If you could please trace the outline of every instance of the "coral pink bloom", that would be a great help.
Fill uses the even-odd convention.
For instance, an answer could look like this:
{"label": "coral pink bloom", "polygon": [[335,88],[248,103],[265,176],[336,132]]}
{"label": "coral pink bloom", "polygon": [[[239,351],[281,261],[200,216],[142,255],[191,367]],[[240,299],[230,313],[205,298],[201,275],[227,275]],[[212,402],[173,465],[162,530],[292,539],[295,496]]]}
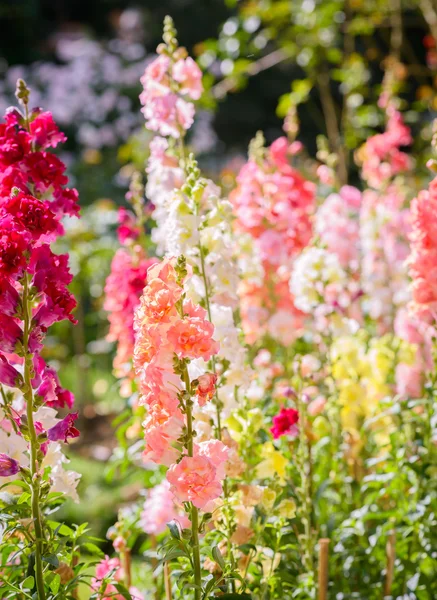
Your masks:
{"label": "coral pink bloom", "polygon": [[179,463],[172,466],[167,473],[167,479],[171,485],[171,490],[176,497],[181,502],[192,502],[194,506],[201,509],[211,501],[220,496],[222,492],[222,485],[217,479],[216,469],[212,463],[207,457],[198,455],[193,457],[185,456]]}
{"label": "coral pink bloom", "polygon": [[206,373],[198,377],[198,384],[196,392],[197,399],[200,406],[204,406],[207,401],[211,400],[214,394],[216,389],[217,375],[210,373]]}
{"label": "coral pink bloom", "polygon": [[145,448],[143,454],[143,460],[169,466],[176,461],[180,453],[171,444],[177,441],[178,437],[181,435],[183,422],[178,415],[171,415],[167,412],[163,410],[157,410],[149,415],[143,424],[145,436]]}
{"label": "coral pink bloom", "polygon": [[178,357],[191,359],[202,358],[207,361],[215,354],[219,352],[219,343],[212,339],[214,331],[214,327],[211,322],[197,318],[187,317],[178,321],[168,330],[168,339]]}
{"label": "coral pink bloom", "polygon": [[156,278],[149,281],[144,291],[141,301],[142,310],[141,314],[149,322],[157,322],[162,321],[167,318],[171,313],[176,314],[175,308],[176,302],[182,297],[182,288],[172,283],[168,284],[161,279]]}

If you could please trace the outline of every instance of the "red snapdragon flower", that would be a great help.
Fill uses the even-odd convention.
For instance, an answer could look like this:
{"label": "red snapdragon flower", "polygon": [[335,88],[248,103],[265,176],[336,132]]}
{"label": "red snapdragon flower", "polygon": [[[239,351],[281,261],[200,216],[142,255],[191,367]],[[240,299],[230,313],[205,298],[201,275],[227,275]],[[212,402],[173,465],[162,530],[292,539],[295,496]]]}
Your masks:
{"label": "red snapdragon flower", "polygon": [[293,436],[291,437],[296,437],[298,430],[296,425],[299,419],[299,415],[298,411],[292,408],[281,408],[281,410],[273,419],[273,426],[270,430],[274,438],[277,439],[283,435],[287,434]]}

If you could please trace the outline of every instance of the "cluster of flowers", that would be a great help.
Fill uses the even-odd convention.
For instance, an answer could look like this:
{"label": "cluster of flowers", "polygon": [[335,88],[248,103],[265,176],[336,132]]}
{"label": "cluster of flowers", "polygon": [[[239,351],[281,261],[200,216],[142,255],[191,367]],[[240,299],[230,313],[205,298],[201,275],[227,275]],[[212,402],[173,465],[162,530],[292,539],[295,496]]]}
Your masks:
{"label": "cluster of flowers", "polygon": [[[126,578],[126,574],[119,558],[117,557],[110,558],[109,556],[105,556],[105,558],[98,563],[95,570],[95,576],[91,581],[91,588],[100,600],[123,600],[127,596],[118,592],[116,585],[124,582]],[[134,586],[129,586],[128,590],[132,600],[144,600],[143,594]]]}
{"label": "cluster of flowers", "polygon": [[[194,105],[185,99],[187,97],[194,100],[200,99],[203,89],[201,80],[202,76],[200,69],[191,57],[187,57],[186,52],[183,48],[178,48],[168,54],[162,54],[149,65],[141,79],[143,90],[140,96],[140,100],[143,106],[142,111],[146,120],[146,125],[149,130],[154,131],[163,136],[171,136],[178,139],[184,132],[190,128],[194,120]],[[174,44],[175,40],[168,39],[168,45]],[[162,51],[167,50],[164,45]]]}
{"label": "cluster of flowers", "polygon": [[[1,300],[0,313],[1,330],[0,383],[15,390],[15,396],[4,395],[1,410],[0,434],[4,451],[1,476],[12,475],[30,464],[28,449],[29,440],[33,435],[30,415],[34,413],[32,420],[40,448],[39,469],[50,465],[53,489],[71,494],[75,499],[78,474],[64,471],[62,464],[66,461],[58,443],[80,434],[74,426],[78,413],[71,413],[62,419],[57,418],[57,408],[73,408],[74,396],[61,386],[56,371],[45,362],[41,355],[44,338],[48,329],[53,323],[67,319],[74,322],[72,311],[77,303],[67,287],[72,278],[68,268],[68,255],[55,255],[49,245],[63,232],[62,219],[65,215],[76,216],[78,212],[77,190],[66,188],[65,165],[47,149],[65,141],[65,137],[58,129],[50,113],[35,109],[28,115],[28,91],[23,82],[18,81],[17,95],[27,112],[23,115],[16,109],[8,110],[0,127],[0,275]],[[10,457],[7,468],[6,454]],[[27,422],[23,416],[27,411]]]}
{"label": "cluster of flowers", "polygon": [[134,360],[135,368],[140,381],[141,402],[147,405],[148,415],[144,424],[146,444],[144,455],[145,460],[168,466],[167,479],[171,485],[171,490],[180,502],[191,502],[198,508],[203,508],[211,500],[218,497],[222,493],[221,480],[224,475],[224,463],[227,457],[227,448],[220,440],[192,444],[192,440],[187,440],[188,452],[178,463],[181,452],[180,446],[184,429],[192,426],[185,422],[183,411],[191,415],[191,394],[194,390],[198,405],[202,406],[211,399],[215,391],[216,375],[207,372],[190,382],[187,367],[189,361],[201,358],[207,362],[217,353],[219,345],[213,338],[214,327],[207,319],[206,311],[191,301],[184,298],[184,287],[187,277],[182,261],[174,259],[165,259],[160,263],[149,268],[148,281],[135,316],[136,339]]}
{"label": "cluster of flowers", "polygon": [[[217,358],[222,364],[221,383],[217,394],[226,416],[235,404],[236,397],[242,396],[249,383],[250,371],[246,365],[246,353],[239,340],[239,331],[235,325],[233,311],[238,305],[237,291],[239,276],[236,260],[237,248],[232,232],[231,218],[232,208],[228,201],[220,197],[220,190],[212,181],[201,178],[196,164],[187,157],[181,147],[187,124],[178,123],[178,135],[172,130],[157,128],[161,135],[169,135],[168,139],[158,136],[151,141],[151,152],[147,166],[148,178],[146,193],[155,208],[152,216],[157,225],[152,233],[152,240],[156,243],[158,253],[170,256],[184,255],[193,270],[187,294],[195,303],[202,302],[208,311],[208,318],[214,324],[216,337],[220,344]],[[185,96],[195,99],[199,97],[202,90],[201,71],[191,59],[186,57],[184,49],[178,47],[173,32],[169,30],[163,34],[166,44],[159,48],[160,56],[148,67],[142,80],[145,91],[143,95],[144,111],[153,110],[155,96],[149,92],[164,82],[168,93],[186,104]],[[196,376],[207,371],[203,360],[198,360],[191,367],[192,374]],[[159,82],[155,79],[159,72]]]}
{"label": "cluster of flowers", "polygon": [[437,178],[430,183],[428,190],[421,191],[417,198],[413,200],[411,208],[412,226],[410,235],[411,253],[409,260],[409,271],[413,281],[412,292],[412,302],[415,313],[423,320],[430,320],[435,321],[437,304],[437,237],[436,222],[435,218],[437,207]]}
{"label": "cluster of flowers", "polygon": [[[140,297],[147,281],[147,270],[157,260],[146,256],[145,251],[139,242],[142,235],[142,218],[138,219],[135,213],[125,208],[119,208],[119,217],[118,238],[123,247],[116,252],[111,263],[111,272],[106,281],[104,308],[108,313],[108,318],[110,325],[107,340],[117,344],[116,354],[113,363],[115,375],[122,380],[121,387],[121,395],[126,397],[132,394],[132,380],[134,376],[132,365],[135,337],[133,321],[135,311],[139,303]],[[142,190],[142,186],[139,187],[134,177],[126,198],[134,208],[143,209],[139,194]]]}
{"label": "cluster of flowers", "polygon": [[235,227],[236,234],[249,236],[248,246],[249,254],[244,252],[244,240],[240,257],[241,270],[246,273],[240,287],[240,294],[242,326],[248,342],[254,342],[267,333],[285,345],[293,342],[302,330],[302,317],[289,290],[289,280],[294,258],[309,242],[312,236],[311,216],[315,207],[315,186],[290,165],[289,159],[300,150],[300,144],[296,142],[289,144],[285,137],[280,137],[267,149],[261,148],[261,139],[255,140],[251,157],[241,170],[237,178],[237,188],[229,195],[236,218]]}
{"label": "cluster of flowers", "polygon": [[138,81],[144,69],[144,47],[141,27],[142,15],[140,11],[129,9],[120,14],[117,37],[104,44],[80,32],[58,34],[52,41],[57,61],[39,61],[26,65],[16,65],[6,69],[0,83],[0,109],[2,113],[11,102],[17,78],[24,78],[32,88],[32,97],[35,105],[45,107],[51,111],[56,122],[66,129],[79,145],[85,148],[97,149],[114,146],[126,140],[139,126],[141,122],[137,104],[132,101],[132,97],[139,88]]}
{"label": "cluster of flowers", "polygon": [[[266,522],[280,535],[286,519],[299,517],[294,533],[302,547],[305,573],[314,571],[314,533],[305,524],[316,518],[312,506],[312,459],[319,451],[312,445],[328,422],[338,427],[331,440],[346,460],[337,468],[359,480],[363,475],[365,435],[371,447],[389,446],[395,420],[381,405],[395,398],[420,398],[431,361],[431,335],[407,309],[409,298],[405,260],[408,254],[409,212],[403,177],[412,161],[399,149],[410,142],[410,132],[391,103],[382,105],[388,116],[387,131],[369,139],[361,153],[363,180],[370,186],[362,193],[352,186],[337,187],[328,167],[319,171],[323,185],[331,188],[324,200],[316,207],[315,188],[291,163],[301,146],[282,137],[266,149],[258,135],[228,203],[211,181],[201,178],[197,164],[186,149],[185,138],[194,116],[193,103],[201,93],[200,71],[177,44],[172,24],[167,20],[163,44],[144,74],[142,101],[147,127],[159,134],[151,142],[146,193],[154,206],[152,239],[163,260],[140,274],[146,284],[136,309],[139,287],[125,311],[115,318],[121,324],[135,309],[134,329],[129,332],[141,405],[146,408],[144,461],[167,467],[166,479],[148,493],[140,518],[141,527],[150,535],[161,535],[173,519],[183,528],[191,524],[191,533],[180,532],[191,540],[194,581],[200,590],[198,533],[205,534],[205,548],[212,537],[228,566],[224,568],[217,556],[204,562],[203,568],[226,578],[232,568],[245,575],[254,561],[271,575],[281,562],[281,554],[257,544]],[[432,271],[432,225],[425,221],[430,197],[425,193],[413,203],[413,254],[409,265],[415,277],[413,293],[416,304],[434,311]],[[134,245],[139,236],[134,219],[124,211],[120,236]],[[250,361],[234,319],[238,310],[246,340],[260,351]],[[199,528],[197,510],[211,511],[215,529]],[[113,272],[108,294],[115,294],[116,277]],[[243,547],[250,539],[254,543],[248,553]]]}

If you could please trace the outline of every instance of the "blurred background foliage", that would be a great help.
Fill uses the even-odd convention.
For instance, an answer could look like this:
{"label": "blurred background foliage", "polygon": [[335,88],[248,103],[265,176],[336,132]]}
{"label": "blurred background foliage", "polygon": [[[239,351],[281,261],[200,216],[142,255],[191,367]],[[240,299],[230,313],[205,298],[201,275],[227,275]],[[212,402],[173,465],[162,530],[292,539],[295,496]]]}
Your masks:
{"label": "blurred background foliage", "polygon": [[[112,370],[112,347],[105,339],[108,323],[102,307],[104,285],[117,244],[116,234],[117,206],[122,204],[132,169],[144,170],[149,137],[144,129],[139,101],[140,77],[160,40],[164,15],[171,14],[177,26],[180,40],[197,59],[205,73],[206,93],[201,101],[190,142],[204,169],[226,187],[231,184],[251,138],[261,128],[269,143],[281,133],[284,118],[294,126],[296,114],[300,123],[299,138],[307,148],[308,157],[316,157],[318,135],[326,136],[326,153],[337,153],[340,181],[358,184],[353,155],[362,142],[382,125],[382,114],[377,105],[387,61],[400,62],[396,73],[400,107],[414,133],[417,155],[430,144],[431,122],[437,108],[437,8],[432,0],[144,0],[0,0],[0,110],[14,103],[15,80],[22,76],[32,88],[32,103],[50,110],[70,139],[61,151],[73,183],[79,190],[82,207],[82,220],[67,223],[68,234],[59,250],[70,253],[75,279],[72,288],[79,301],[77,326],[59,325],[51,339],[46,355],[60,370],[62,383],[74,391],[82,419],[80,440],[71,447],[72,467],[83,474],[81,516],[69,505],[70,517],[92,522],[101,537],[115,518],[117,507],[137,495],[153,472],[118,479],[110,464],[116,442],[111,421],[124,408]],[[418,174],[427,156],[417,162]]]}

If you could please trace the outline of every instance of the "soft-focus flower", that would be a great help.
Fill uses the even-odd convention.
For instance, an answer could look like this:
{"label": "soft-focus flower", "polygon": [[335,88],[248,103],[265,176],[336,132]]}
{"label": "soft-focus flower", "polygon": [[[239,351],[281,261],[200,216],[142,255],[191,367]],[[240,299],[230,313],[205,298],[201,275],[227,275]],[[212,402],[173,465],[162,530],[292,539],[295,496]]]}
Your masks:
{"label": "soft-focus flower", "polygon": [[410,236],[411,248],[411,254],[408,260],[410,274],[413,281],[412,286],[413,301],[412,308],[420,315],[425,317],[431,313],[434,315],[437,308],[437,203],[437,178],[430,183],[428,190],[421,191],[418,196],[412,203],[411,210],[412,228]]}
{"label": "soft-focus flower", "polygon": [[298,436],[298,429],[296,425],[299,419],[299,415],[298,411],[292,408],[282,408],[279,414],[273,417],[273,426],[270,430],[275,440],[281,436],[286,434],[292,438]]}
{"label": "soft-focus flower", "polygon": [[270,478],[277,475],[281,484],[286,480],[285,479],[286,467],[288,463],[288,459],[280,452],[275,449],[272,443],[266,442],[262,448],[262,455],[263,459],[256,467],[257,476],[261,478]]}
{"label": "soft-focus flower", "polygon": [[166,531],[168,523],[173,520],[177,520],[182,528],[190,526],[189,521],[182,509],[175,504],[174,497],[170,490],[170,483],[166,479],[149,491],[142,510],[140,524],[142,528],[147,534],[154,535],[158,535]]}
{"label": "soft-focus flower", "polygon": [[202,73],[199,67],[191,57],[188,57],[184,59],[180,59],[173,65],[172,74],[174,80],[181,84],[180,93],[186,94],[194,100],[198,100],[203,92],[202,79]]}

